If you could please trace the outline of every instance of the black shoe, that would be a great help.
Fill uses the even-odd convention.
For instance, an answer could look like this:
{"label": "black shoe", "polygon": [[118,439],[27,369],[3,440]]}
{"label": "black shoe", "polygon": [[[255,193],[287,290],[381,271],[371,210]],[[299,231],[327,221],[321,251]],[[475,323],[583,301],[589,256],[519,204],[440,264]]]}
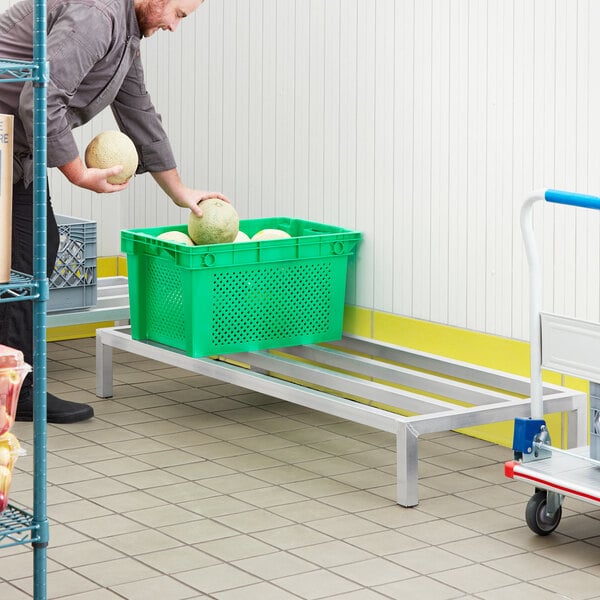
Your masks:
{"label": "black shoe", "polygon": [[[74,423],[87,420],[94,416],[93,408],[89,405],[81,403],[64,400],[57,397],[47,392],[47,423],[65,424]],[[24,387],[21,391],[18,401],[15,420],[29,422],[33,420],[33,391],[31,387]]]}

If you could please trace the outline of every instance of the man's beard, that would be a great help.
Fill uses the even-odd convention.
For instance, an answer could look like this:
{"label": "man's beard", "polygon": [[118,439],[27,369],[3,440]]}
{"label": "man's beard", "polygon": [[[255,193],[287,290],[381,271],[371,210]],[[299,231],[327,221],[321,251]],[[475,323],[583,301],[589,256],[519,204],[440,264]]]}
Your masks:
{"label": "man's beard", "polygon": [[159,22],[165,6],[168,0],[147,0],[142,4],[136,5],[135,10],[139,28],[141,33],[145,36],[148,31],[157,27],[157,23]]}

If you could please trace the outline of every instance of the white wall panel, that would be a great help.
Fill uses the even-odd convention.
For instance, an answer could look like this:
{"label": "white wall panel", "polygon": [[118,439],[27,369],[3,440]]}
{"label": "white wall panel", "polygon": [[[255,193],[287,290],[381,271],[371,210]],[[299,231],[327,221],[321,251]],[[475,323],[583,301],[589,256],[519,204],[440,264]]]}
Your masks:
{"label": "white wall panel", "polygon": [[[433,19],[430,15],[431,27],[431,88],[431,165],[430,169],[431,187],[431,274],[430,279],[433,285],[447,290],[449,273],[448,264],[448,251],[450,240],[448,191],[449,185],[449,163],[448,159],[450,114],[449,107],[450,84],[448,67],[449,55],[451,5],[446,0],[433,0],[431,7],[431,13],[439,14],[439,19]],[[428,291],[431,301],[431,319],[441,322],[448,322],[448,294],[433,294],[431,285]]]}
{"label": "white wall panel", "polygon": [[[142,43],[148,86],[170,134],[184,180],[191,186],[228,193],[243,218],[283,215],[320,220],[362,230],[365,238],[351,272],[348,301],[365,307],[516,338],[527,338],[528,272],[518,224],[519,207],[529,190],[547,186],[600,195],[600,39],[594,25],[600,21],[600,1],[586,0],[209,0],[173,34],[161,32]],[[600,321],[600,216],[591,211],[540,205],[535,212],[536,230],[545,265],[544,310]],[[127,192],[114,196],[98,196],[73,188],[54,173],[50,181],[57,210],[99,221],[101,255],[118,254],[120,228],[185,222],[187,213],[171,204],[148,176],[136,177]],[[76,134],[82,150],[95,133],[115,125],[109,112]]]}
{"label": "white wall panel", "polygon": [[[248,215],[255,210],[262,214],[263,195],[262,191],[263,157],[263,76],[263,36],[268,35],[276,35],[275,31],[263,31],[264,14],[264,3],[252,0],[249,3],[249,44],[248,48],[249,60],[249,90],[247,110],[247,116],[249,123],[248,154]],[[234,204],[236,199],[232,198]]]}
{"label": "white wall panel", "polygon": [[[445,291],[440,289],[442,295],[448,297],[448,322],[464,327],[467,323],[468,297],[470,292],[467,285],[467,272],[469,249],[464,225],[467,212],[469,182],[471,173],[468,168],[467,153],[469,129],[469,110],[468,93],[469,71],[468,67],[469,51],[469,22],[468,13],[469,3],[459,0],[452,0],[450,4],[449,25],[449,46],[448,57],[449,87],[448,96],[449,100],[448,141],[447,153],[449,170],[448,187],[445,193],[448,203],[449,218],[448,223],[448,263],[449,283]],[[462,190],[452,195],[450,190]]]}
{"label": "white wall panel", "polygon": [[[294,187],[291,195],[294,214],[307,219],[311,203],[322,201],[309,197],[309,189],[310,167],[309,162],[310,132],[310,58],[311,54],[310,41],[310,15],[312,6],[311,2],[289,2],[280,3],[280,10],[290,10],[294,24],[293,47],[294,57],[293,61],[294,83],[293,111],[294,117],[294,131],[293,144],[290,148],[293,162],[293,173],[291,177]],[[278,201],[286,204],[290,201],[282,197]],[[282,153],[287,151],[282,147]]]}
{"label": "white wall panel", "polygon": [[262,130],[259,134],[262,138],[260,162],[260,170],[256,173],[260,180],[260,202],[261,212],[268,215],[277,214],[276,174],[278,150],[286,151],[285,146],[281,149],[277,147],[276,124],[276,110],[278,97],[277,90],[277,53],[279,45],[279,37],[277,29],[277,20],[278,4],[277,0],[263,0],[263,17],[260,34],[257,38],[258,52],[261,57],[262,73],[262,87],[256,107],[261,116]]}
{"label": "white wall panel", "polygon": [[[356,124],[357,105],[356,92],[358,81],[356,65],[358,58],[358,37],[361,31],[358,20],[358,0],[341,0],[339,31],[340,63],[339,86],[339,174],[331,174],[332,178],[339,177],[339,198],[332,198],[331,202],[337,202],[339,209],[339,225],[351,228],[356,227],[359,198],[356,185],[359,172],[356,150],[358,138]],[[363,268],[360,264],[364,253],[360,252],[353,261],[349,279],[348,300],[352,303],[358,303],[358,289],[362,287],[358,273],[373,267],[367,264]]]}
{"label": "white wall panel", "polygon": [[295,14],[289,7],[282,9],[285,5],[281,2],[276,13],[275,34],[277,38],[276,63],[276,98],[274,118],[275,146],[274,180],[275,188],[274,198],[280,201],[286,200],[286,212],[290,214],[294,213],[294,178],[295,168],[293,151],[295,136],[295,94],[296,86],[295,63]]}
{"label": "white wall panel", "polygon": [[325,9],[323,31],[325,60],[323,66],[324,93],[323,98],[323,123],[324,129],[322,179],[322,221],[330,223],[341,223],[340,204],[345,201],[340,196],[340,180],[341,142],[340,120],[341,112],[341,61],[346,61],[346,57],[341,55],[341,22],[346,3],[344,0],[333,0],[326,3]]}
{"label": "white wall panel", "polygon": [[413,78],[415,71],[415,2],[407,2],[402,5],[396,3],[394,15],[395,48],[394,83],[394,117],[393,124],[394,146],[394,192],[392,217],[394,233],[389,243],[394,261],[393,269],[388,275],[393,279],[393,304],[391,312],[408,315],[413,315],[413,278],[415,274],[419,277],[419,269],[415,267],[413,246],[416,235],[412,220],[415,212],[414,191],[413,152],[415,99]]}
{"label": "white wall panel", "polygon": [[[374,216],[373,223],[373,251],[375,256],[380,257],[378,271],[394,274],[394,255],[389,250],[394,234],[394,129],[390,126],[394,118],[394,80],[395,42],[394,19],[389,16],[394,14],[394,0],[383,0],[374,5],[375,26],[374,89],[373,156],[368,158],[373,162],[373,194],[374,202],[371,210]],[[393,276],[380,277],[374,272],[373,286],[374,298],[377,298],[382,310],[389,312],[393,312]]]}
{"label": "white wall panel", "polygon": [[356,146],[356,161],[357,165],[356,192],[357,201],[356,220],[361,223],[360,228],[364,233],[365,241],[358,256],[357,269],[360,274],[358,282],[357,301],[364,303],[368,306],[374,304],[374,278],[383,275],[383,264],[375,259],[375,239],[383,235],[375,229],[375,220],[377,213],[389,207],[389,200],[375,195],[375,163],[376,159],[374,134],[375,118],[375,93],[376,86],[375,69],[376,11],[370,3],[359,1],[357,7],[357,31],[356,74],[357,80],[356,93],[356,121],[349,126],[355,126],[357,131]]}

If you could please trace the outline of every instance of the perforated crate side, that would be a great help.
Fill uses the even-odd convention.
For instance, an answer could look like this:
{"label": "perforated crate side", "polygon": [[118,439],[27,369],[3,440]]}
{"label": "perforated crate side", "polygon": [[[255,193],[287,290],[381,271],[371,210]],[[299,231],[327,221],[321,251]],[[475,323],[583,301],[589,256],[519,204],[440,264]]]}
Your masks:
{"label": "perforated crate side", "polygon": [[50,297],[48,303],[48,311],[68,310],[91,307],[97,303],[97,279],[96,275],[97,245],[97,226],[96,222],[63,215],[56,215],[59,232],[59,247],[55,266],[50,279]]}

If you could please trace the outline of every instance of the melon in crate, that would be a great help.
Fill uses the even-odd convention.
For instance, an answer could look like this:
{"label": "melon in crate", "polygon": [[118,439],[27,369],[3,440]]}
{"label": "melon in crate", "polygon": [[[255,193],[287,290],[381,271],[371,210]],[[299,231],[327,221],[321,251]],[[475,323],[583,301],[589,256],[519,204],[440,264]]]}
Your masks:
{"label": "melon in crate", "polygon": [[237,211],[229,202],[216,198],[209,198],[199,203],[199,207],[202,211],[201,217],[191,213],[189,218],[188,229],[189,236],[193,241],[197,245],[215,244],[233,242],[235,240],[239,230],[239,217]]}

